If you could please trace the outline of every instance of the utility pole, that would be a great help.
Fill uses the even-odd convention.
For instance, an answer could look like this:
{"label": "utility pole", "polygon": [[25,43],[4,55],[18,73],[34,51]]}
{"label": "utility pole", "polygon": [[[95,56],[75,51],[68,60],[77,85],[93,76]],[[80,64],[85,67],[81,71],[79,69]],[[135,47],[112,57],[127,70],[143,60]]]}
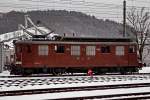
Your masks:
{"label": "utility pole", "polygon": [[124,0],[123,3],[123,37],[127,36],[126,35],[126,0]]}
{"label": "utility pole", "polygon": [[4,47],[2,46],[4,46],[3,42],[0,42],[0,74],[3,70],[4,64],[4,50],[3,52]]}

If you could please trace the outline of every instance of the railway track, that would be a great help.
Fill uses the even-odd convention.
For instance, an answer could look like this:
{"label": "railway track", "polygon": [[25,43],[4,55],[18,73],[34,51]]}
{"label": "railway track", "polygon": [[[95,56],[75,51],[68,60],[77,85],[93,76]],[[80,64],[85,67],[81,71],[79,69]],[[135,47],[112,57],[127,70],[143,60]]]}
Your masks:
{"label": "railway track", "polygon": [[[76,92],[89,91],[110,90],[111,88],[111,90],[115,89],[113,90],[120,89],[129,89],[146,87],[150,87],[150,83],[145,83],[147,84],[143,83],[145,84],[132,84],[116,85],[100,86],[91,86],[79,87],[65,88],[49,89],[40,89],[26,90],[10,91],[6,91],[0,92],[0,96],[8,96],[29,95],[39,94],[50,93],[60,93],[58,92],[62,93],[73,92],[75,91]],[[83,96],[79,97],[77,96],[71,97],[55,98],[57,100],[65,99],[66,100],[71,100],[69,99],[74,100],[72,99],[77,100],[91,99],[112,100],[124,100],[129,99],[127,100],[133,99],[131,100],[136,99],[142,99],[146,98],[146,99],[150,98],[150,92],[134,93],[130,92],[132,93],[116,94],[109,94],[109,95],[107,94],[103,95]]]}
{"label": "railway track", "polygon": [[123,94],[109,95],[105,95],[103,96],[104,95],[97,96],[93,96],[79,97],[70,98],[56,99],[53,100],[149,100],[150,98],[150,92],[147,92],[143,93],[133,93],[129,94],[131,93],[127,94]]}
{"label": "railway track", "polygon": [[[100,99],[110,100],[149,100],[150,98],[150,93],[148,92],[144,92],[146,93],[137,93],[131,94],[117,95],[103,98]],[[101,98],[97,98],[99,99]]]}
{"label": "railway track", "polygon": [[150,87],[150,83],[141,83],[139,84],[129,84],[113,85],[106,85],[94,86],[90,86],[74,87],[58,88],[53,88],[55,89],[50,88],[44,89],[34,89],[22,90],[6,91],[0,91],[0,96],[8,96],[23,95],[27,95],[27,94],[29,95],[34,94],[49,93],[53,93],[64,92],[79,91],[85,91],[98,90],[111,89],[115,89],[128,88],[143,87]]}
{"label": "railway track", "polygon": [[73,76],[67,77],[69,76],[64,77],[66,76],[60,77],[23,77],[7,78],[0,78],[0,88],[7,87],[7,88],[15,86],[16,87],[22,88],[23,87],[27,86],[31,85],[29,86],[44,85],[51,85],[62,84],[66,84],[83,83],[88,83],[95,82],[95,83],[99,82],[103,83],[104,82],[108,82],[106,83],[110,82],[125,81],[131,81],[146,80],[150,79],[150,75],[149,74],[147,75],[109,75],[99,76],[95,76],[92,78],[88,76]]}
{"label": "railway track", "polygon": [[[36,94],[55,93],[63,93],[86,91],[95,91],[102,90],[121,89],[125,89],[140,88],[144,87],[145,88],[149,88],[150,86],[150,75],[148,74],[144,74],[142,75],[109,75],[93,76],[92,78],[88,76],[75,76],[49,77],[22,77],[4,78],[0,78],[0,95],[1,97],[10,96],[30,95]],[[135,93],[128,94],[130,93],[123,94],[103,95],[89,96],[75,97],[65,98],[65,100],[68,99],[80,99],[89,99],[104,98],[104,100],[106,100],[106,98],[117,98],[118,96],[126,98],[128,97],[137,98],[142,98],[142,94],[143,96],[144,94],[143,98],[147,96],[148,99],[150,93],[150,90],[149,92]],[[35,88],[36,86],[41,87],[36,89]],[[120,100],[122,99],[117,99]]]}

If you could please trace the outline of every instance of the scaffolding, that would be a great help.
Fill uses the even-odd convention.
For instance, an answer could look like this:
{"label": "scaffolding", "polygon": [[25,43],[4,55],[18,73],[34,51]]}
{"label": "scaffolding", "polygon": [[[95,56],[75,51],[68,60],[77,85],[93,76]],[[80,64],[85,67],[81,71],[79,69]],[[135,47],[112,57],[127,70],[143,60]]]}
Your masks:
{"label": "scaffolding", "polygon": [[[58,36],[58,34],[52,33],[54,32],[45,27],[40,27],[35,25],[28,15],[25,15],[25,26],[24,26],[21,24],[19,24],[18,30],[14,32],[11,32],[3,34],[0,35],[0,73],[3,72],[3,68],[4,68],[7,56],[7,51],[5,47],[7,45],[5,45],[6,43],[11,41],[12,43],[12,40],[25,39],[32,37],[35,35],[43,35],[48,36],[49,34],[52,39],[54,36]],[[28,25],[29,27],[28,23],[29,23],[34,27],[30,27],[29,29]]]}

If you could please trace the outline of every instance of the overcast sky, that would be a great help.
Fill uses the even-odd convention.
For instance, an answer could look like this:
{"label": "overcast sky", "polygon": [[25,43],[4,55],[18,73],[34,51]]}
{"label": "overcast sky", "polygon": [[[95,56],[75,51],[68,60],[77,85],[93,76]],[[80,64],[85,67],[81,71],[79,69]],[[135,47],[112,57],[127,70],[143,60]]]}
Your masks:
{"label": "overcast sky", "polygon": [[[123,0],[0,0],[0,12],[8,12],[12,10],[22,11],[35,10],[45,10],[49,9],[51,10],[53,9],[58,10],[62,10],[77,11],[83,12],[87,14],[97,16],[95,17],[104,19],[107,18],[112,19],[117,21],[121,21],[122,17],[122,12],[123,6],[122,8],[123,2]],[[137,8],[144,7],[142,6],[147,7],[148,11],[149,10],[150,2],[150,0],[126,0],[127,2],[127,12],[132,6],[136,6]]]}

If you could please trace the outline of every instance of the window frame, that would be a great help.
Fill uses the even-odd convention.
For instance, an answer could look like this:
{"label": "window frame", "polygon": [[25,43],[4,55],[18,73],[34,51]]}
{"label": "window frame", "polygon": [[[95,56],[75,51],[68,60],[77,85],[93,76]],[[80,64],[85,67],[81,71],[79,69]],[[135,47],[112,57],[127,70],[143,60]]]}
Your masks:
{"label": "window frame", "polygon": [[111,47],[108,45],[104,45],[100,47],[100,52],[105,54],[110,53],[111,53]]}
{"label": "window frame", "polygon": [[41,56],[48,56],[49,52],[49,46],[47,45],[38,45],[38,55]]}
{"label": "window frame", "polygon": [[115,55],[118,56],[124,56],[125,54],[125,46],[116,46],[115,49]]}
{"label": "window frame", "polygon": [[86,46],[86,56],[96,56],[96,46],[94,45],[90,45]]}
{"label": "window frame", "polygon": [[136,49],[135,51],[135,46],[131,45],[133,46],[130,45],[128,48],[128,53],[135,53]]}
{"label": "window frame", "polygon": [[70,52],[72,56],[80,56],[81,54],[81,49],[80,45],[71,45],[71,52]]}
{"label": "window frame", "polygon": [[22,46],[21,45],[17,45],[16,48],[16,53],[22,53],[23,49],[22,51]]}
{"label": "window frame", "polygon": [[[65,45],[57,44],[59,45],[55,45],[55,53],[60,54],[66,53],[65,52]],[[63,50],[62,48],[63,46]],[[58,50],[58,48],[59,48],[59,49]]]}

